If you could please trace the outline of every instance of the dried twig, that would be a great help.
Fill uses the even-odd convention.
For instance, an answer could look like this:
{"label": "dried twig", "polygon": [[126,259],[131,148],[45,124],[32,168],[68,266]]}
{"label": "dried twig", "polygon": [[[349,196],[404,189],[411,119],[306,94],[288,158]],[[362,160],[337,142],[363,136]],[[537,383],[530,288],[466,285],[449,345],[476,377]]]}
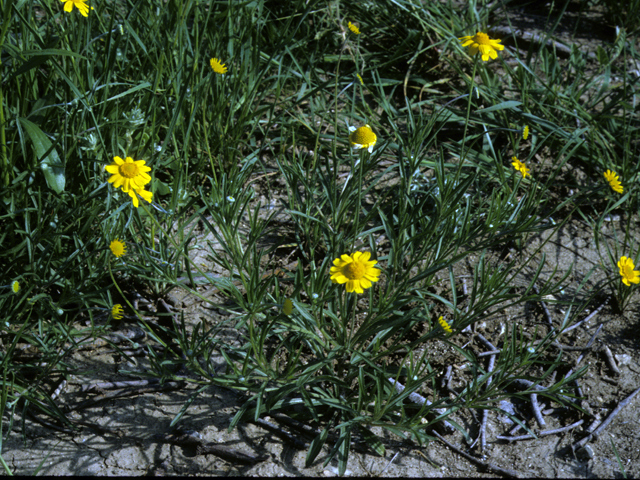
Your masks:
{"label": "dried twig", "polygon": [[196,447],[196,455],[213,454],[217,456],[233,463],[248,464],[254,464],[266,460],[268,456],[258,456],[245,453],[225,445],[213,443],[204,443],[200,434],[196,432],[191,431],[177,434],[158,434],[153,436],[153,439],[159,442],[168,443],[185,447]]}
{"label": "dried twig", "polygon": [[185,387],[186,383],[184,382],[176,382],[170,381],[163,384],[142,386],[116,390],[102,394],[92,398],[64,408],[63,411],[66,412],[80,410],[94,405],[105,400],[124,397],[146,393],[161,391],[165,391],[178,390]]}
{"label": "dried twig", "polygon": [[498,473],[510,477],[516,478],[520,476],[518,472],[513,470],[507,469],[493,465],[493,464],[484,462],[481,460],[466,453],[449,442],[436,432],[434,430],[433,434],[438,438],[446,445],[457,453],[465,458],[470,461],[484,468],[493,472]]}
{"label": "dried twig", "polygon": [[51,399],[54,400],[57,398],[66,386],[68,382],[64,379],[62,380],[61,380],[58,386],[55,391],[51,394]]}
{"label": "dried twig", "polygon": [[615,374],[619,375],[620,371],[616,364],[616,363],[611,351],[607,345],[602,345],[601,350],[605,355],[605,358],[609,367]]}
{"label": "dried twig", "polygon": [[523,428],[522,425],[518,424],[517,424],[508,432],[510,436],[514,436],[519,430]]}
{"label": "dried twig", "polygon": [[497,436],[496,439],[504,440],[510,442],[518,441],[523,440],[534,439],[543,436],[562,433],[569,431],[579,426],[584,423],[584,419],[582,419],[568,426],[556,429],[548,430],[539,432],[536,436],[530,434],[518,436]]}
{"label": "dried twig", "polygon": [[447,365],[446,369],[441,381],[441,388],[446,388],[448,389],[450,381],[452,376],[453,366],[451,365]]}
{"label": "dried twig", "polygon": [[[488,410],[484,408],[480,429],[480,436],[479,434],[480,442],[480,448],[481,452],[484,452],[486,445],[486,426],[488,419]],[[492,355],[489,360],[487,372],[490,373],[494,370],[496,357],[495,355]],[[492,376],[488,376],[486,388],[490,388],[489,387],[492,381]]]}
{"label": "dried twig", "polygon": [[[588,349],[591,347],[594,342],[596,337],[599,333],[601,330],[604,324],[600,324],[596,330],[596,331],[590,339],[585,348]],[[587,353],[583,353],[576,361],[576,366],[578,366],[582,360],[583,360]]]}
{"label": "dried twig", "polygon": [[[419,405],[432,405],[432,402],[417,393],[414,392],[409,395],[409,400]],[[387,379],[395,386],[397,393],[402,393],[405,388],[401,383],[397,381],[392,378]],[[447,432],[454,432],[454,427],[450,423],[445,420],[441,420],[442,424]],[[442,408],[435,408],[434,411],[441,415],[446,413],[446,409]]]}
{"label": "dried twig", "polygon": [[72,429],[65,427],[60,426],[52,423],[40,418],[34,414],[28,409],[26,411],[26,416],[32,420],[33,420],[47,428],[72,435],[76,433]]}
{"label": "dried twig", "polygon": [[493,351],[498,350],[494,345],[481,334],[479,333],[475,333],[476,337],[480,340],[489,348]]}
{"label": "dried twig", "polygon": [[581,440],[572,445],[572,450],[575,451],[580,448],[584,447],[591,439],[599,435],[609,424],[622,409],[631,402],[634,397],[640,392],[640,387],[634,391],[634,392],[621,402],[618,405],[607,417],[600,425],[600,426],[591,433]]}
{"label": "dried twig", "polygon": [[540,411],[541,410],[537,399],[537,394],[533,393],[530,394],[530,399],[534,416],[537,422],[540,427],[544,427],[546,424],[544,419]]}
{"label": "dried twig", "polygon": [[96,384],[83,385],[81,389],[82,392],[87,392],[109,390],[119,389],[124,388],[141,387],[145,387],[151,385],[158,385],[161,380],[154,378],[153,379],[137,380],[110,382],[94,383]]}
{"label": "dried twig", "polygon": [[476,356],[479,357],[489,356],[493,356],[497,355],[501,353],[501,350],[499,349],[494,349],[496,350],[492,350],[485,352],[477,353]]}
{"label": "dried twig", "polygon": [[541,44],[553,49],[558,53],[568,57],[571,53],[571,47],[562,44],[545,35],[541,35],[518,29],[505,26],[496,26],[490,29],[494,34],[506,36],[512,36],[525,42]]}
{"label": "dried twig", "polygon": [[[534,382],[522,379],[513,379],[511,383],[514,387],[525,390],[526,389],[532,389],[538,392],[543,392],[549,394],[546,387],[544,387],[538,384],[534,384]],[[575,406],[575,401],[569,397],[561,394],[556,394],[554,395]]]}
{"label": "dried twig", "polygon": [[[501,352],[495,346],[482,335],[476,332],[476,337],[480,340],[489,348],[491,353],[487,370],[488,373],[491,373],[494,369],[495,364],[496,356],[495,352]],[[486,444],[486,426],[488,419],[488,412],[485,408],[482,413],[482,418],[480,424],[479,435],[476,441],[480,440],[480,450],[484,451]],[[487,380],[486,388],[488,388],[492,381],[492,376],[490,375]]]}
{"label": "dried twig", "polygon": [[313,438],[317,437],[319,433],[316,429],[307,424],[294,419],[282,413],[278,412],[274,412],[269,414],[269,416],[281,423],[286,425],[291,428],[296,430],[300,433],[307,435]]}
{"label": "dried twig", "polygon": [[219,457],[232,462],[246,464],[255,464],[266,460],[270,457],[263,455],[259,456],[248,454],[224,445],[213,443],[208,443],[206,444],[198,445],[196,448],[196,454],[200,455],[213,454]]}
{"label": "dried twig", "polygon": [[587,322],[597,315],[608,302],[609,301],[609,297],[607,297],[603,303],[595,310],[590,314],[582,320],[567,328],[563,330],[562,331],[563,334],[576,328],[582,324]]}
{"label": "dried twig", "polygon": [[297,438],[288,432],[284,430],[270,422],[264,419],[260,418],[256,420],[251,420],[251,422],[271,432],[283,440],[289,443],[293,446],[299,449],[304,449],[308,447],[309,443],[303,440]]}
{"label": "dried twig", "polygon": [[[585,347],[590,348],[603,326],[601,323]],[[575,380],[576,390],[577,388],[577,393],[579,397],[583,397],[583,393],[579,384],[577,380]],[[578,366],[585,357],[586,353],[584,353],[576,360],[574,368]],[[574,369],[572,368],[566,373],[565,378],[566,379],[572,374]]]}

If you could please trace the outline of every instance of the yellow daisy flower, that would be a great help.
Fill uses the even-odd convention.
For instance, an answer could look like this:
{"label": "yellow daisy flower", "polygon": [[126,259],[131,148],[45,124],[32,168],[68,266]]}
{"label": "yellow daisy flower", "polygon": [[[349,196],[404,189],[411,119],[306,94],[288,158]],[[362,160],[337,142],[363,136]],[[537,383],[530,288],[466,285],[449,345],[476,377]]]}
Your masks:
{"label": "yellow daisy flower", "polygon": [[376,260],[370,261],[371,252],[356,252],[351,255],[344,254],[337,258],[333,262],[334,266],[330,268],[331,279],[332,283],[345,284],[347,292],[363,293],[365,289],[370,288],[373,282],[378,282],[381,271],[373,266],[377,264]]}
{"label": "yellow daisy flower", "polygon": [[222,64],[220,60],[216,58],[212,58],[210,61],[210,65],[214,72],[220,74],[224,74],[228,71],[227,70],[226,64]]}
{"label": "yellow daisy flower", "polygon": [[517,159],[517,157],[513,156],[512,159],[513,160],[512,165],[515,169],[521,173],[524,179],[529,173],[530,169],[526,167],[525,163]]}
{"label": "yellow daisy flower", "polygon": [[522,136],[523,140],[527,140],[527,139],[529,135],[530,130],[528,125],[525,125],[523,129]]}
{"label": "yellow daisy flower", "polygon": [[291,300],[289,299],[285,299],[283,307],[283,313],[288,316],[293,312],[293,304]]}
{"label": "yellow daisy flower", "polygon": [[351,126],[350,125],[349,130],[351,132],[349,136],[349,140],[353,149],[367,149],[372,154],[373,148],[377,141],[377,137],[368,124],[358,128]]}
{"label": "yellow daisy flower", "polygon": [[111,313],[112,317],[116,320],[119,320],[123,318],[123,308],[121,304],[114,304],[112,308]]}
{"label": "yellow daisy flower", "polygon": [[640,271],[634,270],[635,266],[634,265],[633,260],[623,255],[617,265],[619,268],[619,272],[622,277],[622,281],[626,286],[631,286],[631,283],[637,284],[640,283]]}
{"label": "yellow daisy flower", "polygon": [[622,194],[624,189],[619,180],[619,176],[613,171],[607,170],[604,174],[605,179],[607,180],[610,186],[614,192]]}
{"label": "yellow daisy flower", "polygon": [[113,164],[105,166],[105,170],[113,175],[107,181],[117,188],[121,187],[123,191],[128,193],[132,189],[143,189],[145,185],[149,183],[151,179],[147,172],[151,171],[151,168],[145,165],[145,160],[139,160],[135,161],[129,156],[124,160],[116,156]]}
{"label": "yellow daisy flower", "polygon": [[492,39],[486,34],[482,32],[478,32],[473,36],[465,36],[458,39],[463,42],[461,47],[468,47],[470,55],[474,56],[476,53],[480,52],[483,61],[488,61],[490,57],[492,59],[497,59],[497,50],[503,50],[504,46],[500,44],[501,40],[496,40]]}
{"label": "yellow daisy flower", "polygon": [[358,27],[349,21],[348,23],[348,27],[354,34],[359,35],[360,33],[360,31]]}
{"label": "yellow daisy flower", "polygon": [[109,247],[114,256],[118,258],[122,257],[126,252],[126,247],[124,243],[120,240],[119,239],[115,239],[111,242]]}
{"label": "yellow daisy flower", "polygon": [[85,0],[59,0],[64,3],[64,11],[71,12],[74,6],[77,8],[84,17],[88,17],[89,9],[93,10],[93,7],[90,7],[87,5]]}
{"label": "yellow daisy flower", "polygon": [[444,320],[443,316],[440,316],[438,320],[439,323],[446,333],[451,334],[452,332],[452,330],[449,324]]}
{"label": "yellow daisy flower", "polygon": [[14,293],[18,293],[21,287],[20,286],[19,282],[16,280],[17,281],[13,281],[11,285],[11,288]]}

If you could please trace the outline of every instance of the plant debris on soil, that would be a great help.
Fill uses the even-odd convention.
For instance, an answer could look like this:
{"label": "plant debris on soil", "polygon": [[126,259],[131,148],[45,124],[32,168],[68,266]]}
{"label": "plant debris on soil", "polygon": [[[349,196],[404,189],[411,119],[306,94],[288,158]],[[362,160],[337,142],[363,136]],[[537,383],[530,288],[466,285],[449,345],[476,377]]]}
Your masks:
{"label": "plant debris on soil", "polygon": [[[592,268],[599,264],[603,252],[597,251],[587,226],[573,219],[550,238],[546,233],[529,237],[520,254],[515,248],[493,254],[526,257],[542,246],[539,256],[544,262],[541,279],[571,271],[565,282],[566,295],[589,303],[582,319],[555,341],[547,352],[550,357],[562,355],[563,367],[548,373],[548,385],[587,366],[586,374],[577,380],[574,392],[558,392],[556,397],[575,404],[571,409],[547,396],[506,392],[499,411],[455,412],[449,417],[470,434],[468,439],[446,422],[437,423],[433,433],[437,440],[423,445],[373,429],[384,441],[385,455],[377,455],[359,438],[354,438],[346,476],[459,477],[508,476],[574,478],[640,478],[640,337],[638,333],[639,303],[636,296],[622,315],[607,296],[588,297],[589,289],[604,277]],[[311,466],[304,467],[310,441],[317,435],[316,425],[298,423],[294,414],[279,413],[229,429],[233,417],[246,399],[241,394],[218,386],[199,387],[196,382],[162,381],[151,378],[148,348],[161,349],[131,319],[127,317],[106,342],[91,342],[75,350],[65,362],[86,374],[63,381],[51,378],[51,403],[65,414],[68,424],[53,424],[33,413],[16,412],[9,426],[14,432],[2,445],[2,456],[14,473],[56,475],[170,475],[335,476],[339,473],[335,459],[325,466],[326,452],[321,453]],[[567,312],[550,297],[549,302],[492,310],[490,320],[466,330],[451,341],[484,359],[487,371],[511,335],[521,335],[534,346],[552,327],[560,328]],[[157,312],[183,318],[188,329],[201,322],[208,325],[222,324],[228,315],[194,295],[176,289],[164,298],[138,298],[137,306],[150,324],[160,321]],[[453,396],[476,374],[453,347],[435,343],[428,353],[431,364],[439,367],[440,388]],[[543,41],[533,33],[524,35],[516,22],[495,31],[525,43]],[[225,304],[224,296],[202,278],[193,279],[201,296]],[[280,272],[292,272],[297,262],[292,252],[283,248],[282,257],[274,261]],[[474,272],[472,265],[454,272],[462,306],[468,277]],[[212,275],[218,274],[203,250],[193,249],[194,261]],[[428,390],[409,396],[413,404],[430,403]],[[523,381],[514,385],[524,391],[538,388],[534,383]],[[221,328],[220,334],[237,339],[237,331]],[[418,325],[404,341],[423,335]],[[216,243],[203,233],[196,244]],[[563,53],[566,48],[554,42],[549,46]],[[389,379],[400,392],[406,386]],[[222,357],[217,360],[222,371],[226,362]],[[450,288],[443,278],[443,292]],[[518,21],[536,20],[525,16]],[[191,373],[176,371],[187,378]]]}

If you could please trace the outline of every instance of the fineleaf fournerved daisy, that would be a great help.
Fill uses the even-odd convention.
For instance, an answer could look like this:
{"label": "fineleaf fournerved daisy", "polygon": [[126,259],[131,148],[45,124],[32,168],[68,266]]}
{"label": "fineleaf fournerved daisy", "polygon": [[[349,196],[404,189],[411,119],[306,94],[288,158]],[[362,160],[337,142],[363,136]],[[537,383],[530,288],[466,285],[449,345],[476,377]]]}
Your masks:
{"label": "fineleaf fournerved daisy", "polygon": [[512,159],[513,160],[512,165],[515,169],[521,173],[524,179],[529,173],[530,169],[526,167],[525,163],[520,161],[517,157],[513,156]]}
{"label": "fineleaf fournerved daisy", "polygon": [[446,333],[452,333],[452,330],[449,324],[444,320],[443,316],[440,316],[438,320],[439,323]]}
{"label": "fineleaf fournerved daisy", "polygon": [[622,194],[624,189],[619,180],[619,176],[613,171],[607,170],[604,174],[605,179],[607,180],[610,186],[614,192]]}
{"label": "fineleaf fournerved daisy", "polygon": [[356,252],[351,255],[344,254],[337,258],[333,262],[334,266],[330,268],[331,279],[332,283],[345,284],[347,292],[363,293],[365,289],[370,288],[373,282],[378,282],[381,271],[373,266],[377,264],[376,260],[370,260],[371,252]]}
{"label": "fineleaf fournerved daisy", "polygon": [[632,259],[622,255],[617,265],[619,268],[619,272],[622,277],[622,281],[626,286],[631,286],[631,283],[637,284],[640,283],[640,271],[633,270],[635,267]]}
{"label": "fineleaf fournerved daisy", "polygon": [[18,281],[16,280],[14,281],[13,281],[11,285],[11,290],[12,288],[13,293],[18,293],[20,289],[20,285]]}
{"label": "fineleaf fournerved daisy", "polygon": [[90,8],[93,10],[93,7],[90,7],[86,4],[86,0],[59,0],[64,3],[64,10],[67,12],[71,12],[74,6],[78,9],[83,16],[88,17],[88,13]]}
{"label": "fineleaf fournerved daisy", "polygon": [[360,31],[358,27],[349,21],[348,23],[348,27],[354,34],[359,35],[360,33]]}
{"label": "fineleaf fournerved daisy", "polygon": [[226,64],[222,64],[220,60],[216,58],[212,58],[211,60],[210,58],[210,65],[214,72],[220,74],[224,74],[228,71],[227,70]]}
{"label": "fineleaf fournerved daisy", "polygon": [[522,136],[523,140],[527,140],[528,136],[529,136],[530,130],[528,125],[525,125],[522,131]]}
{"label": "fineleaf fournerved daisy", "polygon": [[119,258],[125,254],[126,254],[126,247],[124,243],[119,239],[115,239],[110,243],[109,247],[114,256],[118,257]]}
{"label": "fineleaf fournerved daisy", "polygon": [[287,298],[288,299],[285,299],[283,306],[283,313],[288,316],[293,312],[293,304],[291,300]]}
{"label": "fineleaf fournerved daisy", "polygon": [[128,193],[132,189],[140,190],[152,180],[148,173],[152,169],[145,165],[145,160],[134,160],[130,157],[126,157],[124,160],[116,155],[113,164],[105,166],[105,170],[113,175],[107,181],[117,188],[121,187],[124,192]]}
{"label": "fineleaf fournerved daisy", "polygon": [[114,304],[111,310],[111,314],[112,316],[115,320],[119,320],[123,318],[123,308],[121,304]]}
{"label": "fineleaf fournerved daisy", "polygon": [[349,126],[350,133],[349,138],[350,143],[353,149],[367,149],[371,154],[374,146],[376,144],[377,138],[376,134],[372,130],[370,126],[367,124],[363,126],[358,128],[353,126]]}
{"label": "fineleaf fournerved daisy", "polygon": [[483,61],[488,61],[490,57],[492,59],[497,59],[497,50],[503,50],[504,46],[500,44],[501,40],[492,39],[486,34],[482,32],[478,32],[473,36],[468,36],[460,37],[459,40],[463,42],[461,47],[468,47],[470,55],[474,56],[476,53],[480,52]]}

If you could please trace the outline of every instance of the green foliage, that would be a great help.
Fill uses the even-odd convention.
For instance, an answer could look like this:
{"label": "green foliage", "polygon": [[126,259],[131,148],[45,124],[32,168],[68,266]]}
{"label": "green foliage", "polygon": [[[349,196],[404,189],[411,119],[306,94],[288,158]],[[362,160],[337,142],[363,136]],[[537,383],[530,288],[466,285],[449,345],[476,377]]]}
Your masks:
{"label": "green foliage", "polygon": [[[612,44],[600,47],[596,62],[575,46],[566,60],[540,42],[525,50],[512,49],[489,64],[471,57],[456,38],[483,30],[490,12],[475,1],[462,11],[445,2],[387,1],[354,3],[245,1],[93,2],[89,17],[64,12],[59,2],[4,2],[2,9],[0,111],[1,166],[0,263],[5,289],[0,291],[2,354],[2,410],[12,413],[20,401],[58,419],[64,418],[46,392],[48,378],[73,372],[68,356],[83,342],[109,331],[113,303],[128,304],[153,341],[166,347],[169,338],[179,349],[149,350],[154,376],[171,379],[180,365],[195,375],[188,380],[241,391],[245,400],[231,424],[295,406],[293,416],[319,426],[305,460],[310,466],[326,445],[343,475],[354,437],[382,455],[381,430],[426,443],[436,418],[457,425],[450,415],[476,408],[495,410],[499,399],[531,393],[512,391],[519,378],[541,384],[564,360],[549,348],[585,306],[577,297],[565,301],[573,308],[561,324],[528,338],[518,327],[509,327],[492,371],[457,341],[468,327],[493,320],[497,311],[532,304],[562,291],[571,271],[544,272],[543,242],[534,249],[527,244],[534,235],[558,232],[573,215],[590,223],[597,238],[605,216],[615,211],[635,215],[638,207],[638,118],[634,111],[639,79],[628,72],[627,63],[640,57],[624,28]],[[177,287],[199,295],[196,277],[214,286],[226,300],[214,305],[229,316],[213,325],[173,321],[171,327],[148,325],[130,303],[136,291],[159,299]],[[128,195],[110,185],[104,168],[116,156],[144,159],[151,168],[153,203],[134,208]],[[369,250],[383,272],[379,282],[359,296],[331,282],[328,272],[335,257]],[[469,365],[468,384],[453,398],[436,387],[439,348],[449,348]],[[622,309],[630,298],[614,269],[620,254],[639,259],[628,229],[623,239],[606,240],[608,255],[601,268],[610,276],[603,288],[616,289]],[[348,126],[368,124],[378,136],[373,152],[351,150]],[[539,394],[568,405],[567,383],[576,376],[555,382]],[[617,198],[601,176],[608,168],[620,174],[625,194]],[[128,253],[117,260],[107,248],[115,238],[126,242]],[[18,346],[27,344],[38,350],[38,360],[17,359]],[[510,166],[513,155],[532,168],[526,179]],[[218,57],[229,70],[222,76],[209,67],[209,58]],[[212,359],[221,355],[228,365],[224,374],[215,373]],[[417,404],[412,394],[431,392],[432,403]],[[196,244],[198,222],[209,236],[207,244]],[[443,314],[454,331],[447,336],[436,320]],[[194,262],[196,250],[206,249],[209,264]],[[286,297],[294,302],[291,316],[280,311]],[[232,327],[240,338],[232,342],[222,332]],[[345,27],[350,20],[361,28],[358,36]],[[521,137],[525,124],[533,131],[527,141]],[[16,279],[22,288],[15,294],[9,286]]]}

